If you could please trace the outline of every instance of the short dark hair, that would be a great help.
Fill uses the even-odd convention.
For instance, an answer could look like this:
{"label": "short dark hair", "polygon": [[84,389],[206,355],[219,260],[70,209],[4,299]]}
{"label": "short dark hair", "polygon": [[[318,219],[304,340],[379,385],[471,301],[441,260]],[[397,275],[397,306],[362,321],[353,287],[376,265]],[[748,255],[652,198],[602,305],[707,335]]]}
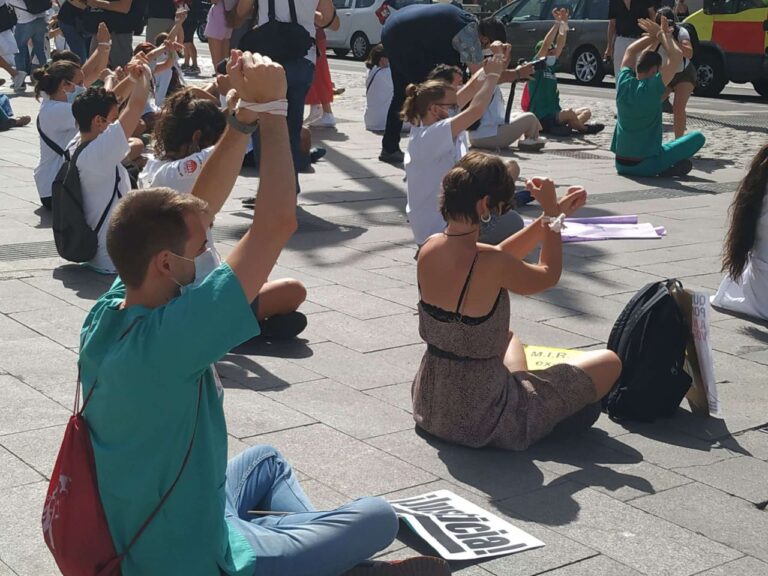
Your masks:
{"label": "short dark hair", "polygon": [[648,50],[643,53],[638,60],[636,68],[636,73],[645,73],[651,70],[655,67],[660,67],[662,63],[662,59],[660,54],[654,51]]}
{"label": "short dark hair", "polygon": [[514,208],[514,199],[515,183],[506,164],[499,157],[478,152],[469,152],[447,173],[442,182],[443,192],[440,198],[440,211],[445,220],[455,220],[478,223],[476,204],[482,197],[489,196],[488,204],[490,209],[502,212],[507,208]]}
{"label": "short dark hair", "polygon": [[52,62],[63,61],[67,61],[72,62],[78,65],[82,64],[80,57],[76,54],[70,50],[54,50],[51,52],[50,61]]}
{"label": "short dark hair", "polygon": [[200,131],[199,147],[204,148],[212,146],[218,142],[226,127],[226,116],[213,101],[196,97],[195,93],[189,89],[183,89],[167,99],[154,127],[155,145],[155,154],[162,159],[178,159],[182,157],[181,152],[192,142],[194,133]]}
{"label": "short dark hair", "polygon": [[43,92],[50,96],[58,91],[63,82],[71,82],[80,68],[79,64],[66,60],[60,60],[37,69],[32,73],[32,77],[35,83],[34,90],[35,97],[38,99]]}
{"label": "short dark hair", "polygon": [[100,116],[106,118],[114,107],[118,107],[118,102],[115,94],[106,90],[102,87],[89,87],[85,91],[76,98],[72,105],[72,113],[75,119],[80,132],[90,132],[92,125],[93,118]]}
{"label": "short dark hair", "polygon": [[385,50],[382,44],[376,44],[371,50],[367,59],[365,63],[367,68],[371,69],[379,65],[381,59],[387,57]]}
{"label": "short dark hair", "polygon": [[676,20],[675,15],[671,7],[664,6],[657,9],[655,19],[656,23],[660,24],[662,16],[666,17],[670,25],[674,25]]}
{"label": "short dark hair", "polygon": [[437,80],[452,84],[455,76],[457,75],[463,78],[463,71],[456,65],[438,64],[427,76],[427,80]]}
{"label": "short dark hair", "polygon": [[507,42],[507,37],[506,28],[502,22],[493,17],[487,17],[479,21],[478,32],[479,36],[487,37],[491,42],[498,41],[503,43]]}
{"label": "short dark hair", "polygon": [[138,288],[143,284],[150,261],[154,256],[163,250],[170,250],[178,254],[183,254],[185,245],[189,238],[189,232],[184,217],[185,213],[201,212],[207,210],[207,203],[191,194],[182,194],[168,188],[157,188],[128,193],[118,204],[112,215],[107,232],[107,250],[121,278],[127,287]]}

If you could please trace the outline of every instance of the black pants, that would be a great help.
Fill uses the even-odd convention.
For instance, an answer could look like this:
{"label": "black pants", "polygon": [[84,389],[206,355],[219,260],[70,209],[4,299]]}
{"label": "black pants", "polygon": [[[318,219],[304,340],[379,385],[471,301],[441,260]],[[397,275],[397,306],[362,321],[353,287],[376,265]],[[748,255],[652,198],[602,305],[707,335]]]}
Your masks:
{"label": "black pants", "polygon": [[399,146],[403,122],[400,115],[405,99],[406,87],[412,83],[416,84],[424,82],[433,66],[408,66],[408,56],[393,54],[389,56],[393,87],[393,95],[388,112],[386,125],[382,143],[382,149],[387,152],[393,152],[399,150]]}

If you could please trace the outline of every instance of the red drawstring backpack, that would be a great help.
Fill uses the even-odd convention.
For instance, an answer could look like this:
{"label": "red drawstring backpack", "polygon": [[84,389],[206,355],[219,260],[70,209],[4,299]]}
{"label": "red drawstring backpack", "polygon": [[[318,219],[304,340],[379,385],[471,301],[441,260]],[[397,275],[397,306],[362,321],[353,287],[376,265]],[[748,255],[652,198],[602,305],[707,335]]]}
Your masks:
{"label": "red drawstring backpack", "polygon": [[88,426],[83,413],[95,389],[94,385],[79,408],[81,384],[79,374],[73,413],[68,423],[51,478],[42,516],[42,525],[44,538],[63,576],[119,576],[121,562],[162,507],[177,484],[188,461],[196,432],[202,389],[202,378],[199,384],[197,408],[194,428],[185,458],[175,479],[122,553],[117,554],[99,495],[95,460]]}
{"label": "red drawstring backpack", "polygon": [[530,93],[528,87],[528,83],[526,83],[523,92],[521,100],[521,109],[526,112],[530,112],[530,100],[531,102]]}

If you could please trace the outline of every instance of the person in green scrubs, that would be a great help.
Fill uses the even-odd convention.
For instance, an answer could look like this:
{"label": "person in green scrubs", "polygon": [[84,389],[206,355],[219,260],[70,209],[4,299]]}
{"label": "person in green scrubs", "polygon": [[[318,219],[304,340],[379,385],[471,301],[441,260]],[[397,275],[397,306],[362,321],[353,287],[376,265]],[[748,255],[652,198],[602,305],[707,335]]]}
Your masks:
{"label": "person in green scrubs", "polygon": [[[662,145],[662,102],[667,86],[673,79],[684,57],[679,47],[672,39],[672,30],[666,18],[662,17],[660,25],[649,19],[640,19],[639,24],[646,34],[631,44],[626,50],[616,84],[617,121],[610,150],[616,155],[615,164],[617,172],[622,175],[651,177],[658,176],[681,176],[686,174],[694,167],[690,159],[704,146],[705,138],[701,132],[695,131]],[[667,54],[666,60],[652,48],[661,42]]]}
{"label": "person in green scrubs", "polygon": [[[443,576],[450,573],[443,560],[418,557],[397,564],[364,560],[388,546],[397,534],[398,522],[392,507],[382,498],[361,498],[331,511],[315,511],[287,461],[271,446],[253,446],[227,463],[227,432],[223,406],[223,388],[212,365],[234,347],[260,332],[250,306],[297,226],[295,183],[285,112],[286,77],[282,67],[261,56],[233,51],[228,68],[229,77],[243,105],[228,116],[228,127],[199,176],[190,195],[163,188],[133,192],[122,198],[108,226],[107,248],[120,276],[89,312],[81,332],[80,366],[84,397],[88,398],[84,413],[92,440],[100,497],[117,553],[126,553],[120,566],[123,576],[164,574],[205,575],[298,575],[336,576],[347,571],[353,575],[416,574]],[[206,232],[235,185],[248,139],[259,121],[263,159],[252,225],[224,262],[203,279],[196,278],[195,260],[208,250]],[[159,510],[131,548],[129,544],[155,510]],[[344,466],[341,456],[334,466]]]}

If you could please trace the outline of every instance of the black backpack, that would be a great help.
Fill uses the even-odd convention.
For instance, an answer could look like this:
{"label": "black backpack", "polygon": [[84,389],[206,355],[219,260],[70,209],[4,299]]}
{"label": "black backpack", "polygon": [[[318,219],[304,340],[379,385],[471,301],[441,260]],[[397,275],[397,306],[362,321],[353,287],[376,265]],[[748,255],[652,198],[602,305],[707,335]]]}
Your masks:
{"label": "black backpack", "polygon": [[91,228],[86,221],[80,177],[76,163],[81,153],[92,141],[88,141],[78,146],[72,156],[65,152],[65,161],[54,180],[52,187],[52,226],[56,248],[61,257],[72,262],[87,262],[96,255],[98,247],[98,235],[116,198],[122,198],[119,190],[120,176],[118,167],[115,168],[115,181],[112,196],[103,212],[95,229]]}
{"label": "black backpack", "polygon": [[5,4],[0,7],[0,32],[2,32],[13,29],[17,23],[17,16],[15,11],[13,7],[9,4]]}
{"label": "black backpack", "polygon": [[305,57],[315,41],[304,27],[298,23],[295,0],[288,0],[291,22],[281,22],[276,19],[275,0],[268,0],[268,22],[260,26],[251,29],[240,40],[239,49],[268,56],[273,60],[282,64]]}
{"label": "black backpack", "polygon": [[647,284],[634,296],[622,311],[614,325],[608,341],[608,348],[618,355],[623,365],[620,377],[610,392],[603,399],[603,410],[614,420],[630,420],[651,422],[660,417],[672,417],[691,385],[691,377],[684,371],[685,353],[689,330],[673,295],[673,290],[683,290],[680,282],[674,279]]}
{"label": "black backpack", "polygon": [[21,9],[33,15],[41,14],[49,10],[52,6],[52,0],[23,0],[25,7]]}

